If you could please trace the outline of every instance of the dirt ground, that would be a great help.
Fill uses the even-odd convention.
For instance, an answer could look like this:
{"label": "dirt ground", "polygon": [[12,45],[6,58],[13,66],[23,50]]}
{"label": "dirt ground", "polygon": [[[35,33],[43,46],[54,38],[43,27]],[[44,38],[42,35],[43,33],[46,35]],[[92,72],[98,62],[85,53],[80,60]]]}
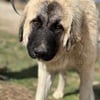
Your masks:
{"label": "dirt ground", "polygon": [[30,90],[25,87],[24,87],[21,85],[20,85],[9,83],[5,82],[7,83],[3,82],[1,82],[0,85],[0,100],[34,100],[33,94]]}

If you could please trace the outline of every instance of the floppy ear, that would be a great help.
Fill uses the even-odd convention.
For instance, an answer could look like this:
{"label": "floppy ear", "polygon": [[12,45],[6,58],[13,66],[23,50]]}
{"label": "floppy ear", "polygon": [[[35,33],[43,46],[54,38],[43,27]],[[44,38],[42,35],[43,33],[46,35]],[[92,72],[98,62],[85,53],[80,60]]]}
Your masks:
{"label": "floppy ear", "polygon": [[71,18],[73,19],[70,19],[70,22],[67,32],[64,37],[64,46],[65,46],[67,51],[68,51],[73,47],[74,47],[77,42],[81,40],[81,20],[76,18],[75,19]]}
{"label": "floppy ear", "polygon": [[19,29],[19,41],[22,42],[23,40],[23,29],[25,21],[25,17],[24,17],[21,22]]}

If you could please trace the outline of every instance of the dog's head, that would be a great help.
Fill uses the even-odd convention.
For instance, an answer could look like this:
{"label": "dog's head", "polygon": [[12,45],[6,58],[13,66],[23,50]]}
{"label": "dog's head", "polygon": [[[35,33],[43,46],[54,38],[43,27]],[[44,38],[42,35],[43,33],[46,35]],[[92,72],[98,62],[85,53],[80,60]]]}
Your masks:
{"label": "dog's head", "polygon": [[[48,0],[47,1],[43,0],[39,0],[35,1],[31,0],[26,7],[24,13],[22,20],[22,22],[19,31],[20,41],[22,41],[26,46],[29,54],[32,58],[36,58],[41,59],[47,61],[51,60],[57,53],[60,47],[63,45],[63,47],[65,47],[65,45],[68,50],[71,46],[77,39],[76,37],[78,37],[77,33],[79,29],[76,28],[78,25],[78,28],[80,28],[79,25],[79,23],[75,21],[74,21],[73,17],[73,13],[69,7],[67,10],[67,6],[65,2],[65,5],[64,2],[59,2],[63,0],[56,1]],[[76,32],[76,36],[73,32],[73,30],[74,28]],[[77,18],[75,19],[78,21]]]}

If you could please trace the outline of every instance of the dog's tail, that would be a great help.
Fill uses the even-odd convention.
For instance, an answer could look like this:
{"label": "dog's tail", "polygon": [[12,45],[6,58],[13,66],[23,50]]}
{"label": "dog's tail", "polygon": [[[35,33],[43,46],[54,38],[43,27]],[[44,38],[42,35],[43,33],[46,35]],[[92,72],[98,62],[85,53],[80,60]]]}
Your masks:
{"label": "dog's tail", "polygon": [[19,15],[21,14],[16,10],[16,8],[14,2],[14,0],[10,0],[10,1],[15,12]]}

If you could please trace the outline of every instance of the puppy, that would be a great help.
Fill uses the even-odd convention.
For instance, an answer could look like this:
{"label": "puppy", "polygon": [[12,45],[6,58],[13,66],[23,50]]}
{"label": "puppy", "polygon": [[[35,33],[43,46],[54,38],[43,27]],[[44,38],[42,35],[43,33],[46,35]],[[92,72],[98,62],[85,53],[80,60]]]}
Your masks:
{"label": "puppy", "polygon": [[53,96],[57,99],[58,99],[64,96],[65,80],[65,71],[71,68],[75,69],[78,73],[80,78],[80,95],[79,100],[94,100],[94,95],[92,85],[94,73],[94,66],[96,58],[96,52],[97,30],[98,26],[97,25],[98,16],[95,4],[96,3],[92,0],[30,0],[26,6],[22,16],[22,19],[21,24],[19,30],[19,34],[20,42],[22,42],[26,47],[29,54],[33,59],[37,59],[38,67],[39,65],[38,76],[38,84],[36,96],[35,100],[47,100],[47,95],[50,88],[54,79],[56,74],[59,74],[59,79],[60,77],[59,83],[57,89],[54,93]]}

